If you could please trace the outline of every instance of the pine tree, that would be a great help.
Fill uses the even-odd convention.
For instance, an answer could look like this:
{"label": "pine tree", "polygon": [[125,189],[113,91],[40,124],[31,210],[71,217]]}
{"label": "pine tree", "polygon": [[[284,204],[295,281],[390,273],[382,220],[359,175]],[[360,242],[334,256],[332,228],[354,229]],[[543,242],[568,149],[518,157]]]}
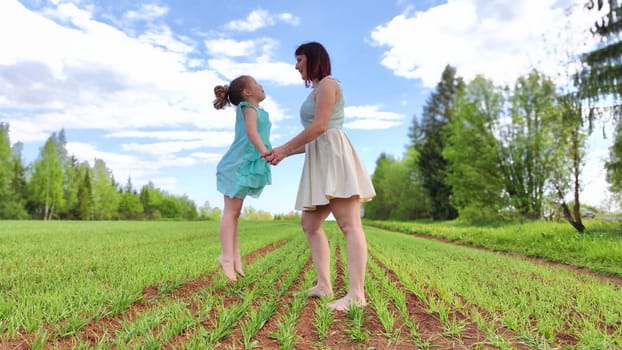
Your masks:
{"label": "pine tree", "polygon": [[442,154],[448,161],[447,183],[453,188],[452,202],[458,209],[461,219],[477,222],[494,220],[500,218],[501,209],[507,206],[503,194],[503,181],[499,167],[498,143],[494,135],[496,123],[503,117],[503,106],[504,100],[499,89],[494,86],[492,82],[478,76],[465,87],[457,96],[454,115],[447,127],[447,144]]}
{"label": "pine tree", "polygon": [[[622,5],[616,0],[596,0],[589,0],[586,4],[586,8],[591,11],[597,11],[604,14],[594,25],[591,29],[592,33],[602,39],[600,44],[595,50],[586,53],[581,57],[584,67],[575,77],[575,84],[580,87],[581,98],[586,98],[594,107],[594,103],[607,98],[614,98],[614,105],[609,108],[615,116],[619,116],[622,111],[618,102],[622,96]],[[594,111],[605,111],[601,108],[591,108],[590,118],[594,118]]]}
{"label": "pine tree", "polygon": [[413,146],[419,155],[418,164],[424,187],[429,194],[431,202],[431,215],[434,220],[450,220],[456,218],[458,213],[455,207],[451,204],[452,190],[446,179],[447,162],[442,153],[446,143],[446,136],[444,128],[451,120],[453,112],[453,98],[464,85],[462,78],[456,76],[456,69],[448,65],[444,70],[440,81],[424,107],[421,124],[414,120],[410,134]]}
{"label": "pine tree", "polygon": [[16,219],[23,215],[23,206],[18,196],[13,187],[14,167],[9,137],[9,125],[4,123],[0,123],[0,219]]}
{"label": "pine tree", "polygon": [[90,168],[87,164],[83,164],[78,168],[80,169],[79,173],[82,180],[78,187],[77,200],[77,217],[81,220],[91,220],[92,204],[92,189],[90,172]]}

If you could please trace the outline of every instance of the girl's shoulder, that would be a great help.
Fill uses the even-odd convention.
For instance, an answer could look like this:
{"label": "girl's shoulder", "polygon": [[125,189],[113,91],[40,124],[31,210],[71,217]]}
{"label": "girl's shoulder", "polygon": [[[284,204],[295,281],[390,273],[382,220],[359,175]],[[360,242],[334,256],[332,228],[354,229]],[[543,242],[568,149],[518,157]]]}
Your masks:
{"label": "girl's shoulder", "polygon": [[242,101],[238,104],[238,108],[241,109],[245,107],[250,107],[254,109],[257,109],[257,107],[251,104],[246,101]]}

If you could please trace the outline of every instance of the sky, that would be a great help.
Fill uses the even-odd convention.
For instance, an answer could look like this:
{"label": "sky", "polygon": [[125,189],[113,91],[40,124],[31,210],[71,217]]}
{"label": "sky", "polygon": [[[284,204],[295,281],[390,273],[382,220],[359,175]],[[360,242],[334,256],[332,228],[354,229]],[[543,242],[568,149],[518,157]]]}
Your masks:
{"label": "sky", "polygon": [[[309,41],[320,41],[330,53],[333,74],[341,83],[346,103],[344,129],[371,175],[382,152],[399,159],[404,155],[413,118],[419,118],[427,98],[434,89],[446,65],[450,63],[467,82],[480,74],[500,85],[513,84],[518,77],[536,68],[562,84],[572,67],[564,64],[569,56],[593,46],[593,40],[586,31],[594,19],[582,8],[583,0],[491,0],[297,1],[275,0],[268,1],[106,0],[1,0],[0,5],[0,122],[9,123],[11,143],[23,142],[23,159],[28,165],[36,159],[48,136],[65,129],[68,153],[92,165],[95,159],[102,159],[122,186],[130,179],[136,190],[149,182],[172,195],[186,195],[200,206],[223,207],[223,197],[216,189],[216,165],[233,140],[235,108],[213,109],[213,88],[243,74],[253,75],[264,88],[267,97],[260,105],[269,112],[272,124],[271,145],[279,146],[303,130],[299,120],[299,106],[310,92],[294,68],[296,46]],[[272,184],[265,188],[260,198],[246,198],[245,206],[277,214],[293,211],[304,155],[294,155],[272,168]],[[606,159],[611,141],[610,131],[592,134],[583,179],[582,201],[599,207],[607,200],[602,159]]]}

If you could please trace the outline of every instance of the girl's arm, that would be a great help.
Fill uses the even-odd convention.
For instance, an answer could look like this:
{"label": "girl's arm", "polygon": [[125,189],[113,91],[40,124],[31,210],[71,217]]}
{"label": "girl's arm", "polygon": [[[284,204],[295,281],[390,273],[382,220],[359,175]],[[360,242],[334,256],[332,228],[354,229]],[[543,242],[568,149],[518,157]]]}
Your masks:
{"label": "girl's arm", "polygon": [[253,108],[247,107],[243,107],[242,109],[245,121],[245,125],[247,136],[249,140],[253,145],[260,153],[262,157],[268,154],[268,150],[265,146],[257,130],[257,111]]}
{"label": "girl's arm", "polygon": [[289,155],[297,153],[303,153],[305,145],[319,136],[327,130],[331,118],[332,112],[338,98],[339,90],[337,82],[333,79],[323,79],[316,88],[315,100],[316,104],[315,114],[315,118],[312,124],[307,127],[290,141],[279,147],[273,148],[271,152],[270,163],[274,165],[278,164],[282,159]]}

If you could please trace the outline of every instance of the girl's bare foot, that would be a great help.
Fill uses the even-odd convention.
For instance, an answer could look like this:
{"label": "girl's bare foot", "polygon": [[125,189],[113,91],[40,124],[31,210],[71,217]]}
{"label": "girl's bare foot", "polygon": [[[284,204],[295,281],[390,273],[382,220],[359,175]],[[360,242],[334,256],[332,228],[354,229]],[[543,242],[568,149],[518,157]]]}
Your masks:
{"label": "girl's bare foot", "polygon": [[236,282],[237,280],[234,270],[233,262],[225,259],[222,255],[220,255],[217,260],[220,264],[226,277],[231,281]]}
{"label": "girl's bare foot", "polygon": [[242,277],[245,277],[245,275],[242,268],[242,261],[240,256],[236,256],[236,257],[234,260],[234,269],[236,273]]}
{"label": "girl's bare foot", "polygon": [[363,299],[356,297],[352,297],[346,294],[346,296],[328,304],[327,307],[332,310],[339,311],[347,311],[352,305],[362,307],[366,306],[366,302],[364,298]]}
{"label": "girl's bare foot", "polygon": [[333,293],[331,288],[321,287],[323,286],[316,285],[308,290],[306,294],[310,297],[316,297],[321,298],[327,296],[332,296]]}

